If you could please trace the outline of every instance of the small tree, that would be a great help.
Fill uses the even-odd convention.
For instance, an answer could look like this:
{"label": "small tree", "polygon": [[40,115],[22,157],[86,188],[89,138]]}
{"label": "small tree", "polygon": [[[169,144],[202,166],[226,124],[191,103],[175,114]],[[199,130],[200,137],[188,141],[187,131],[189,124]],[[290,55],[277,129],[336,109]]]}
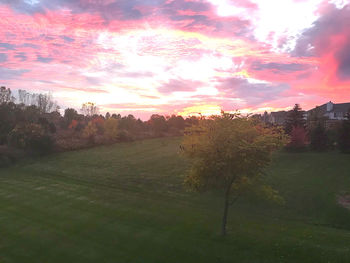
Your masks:
{"label": "small tree", "polygon": [[204,191],[214,189],[218,189],[224,192],[224,206],[222,222],[222,235],[226,235],[226,225],[229,206],[245,191],[255,191],[260,190],[272,196],[276,194],[270,187],[262,183],[262,179],[264,174],[264,170],[271,161],[271,153],[283,146],[286,142],[286,137],[283,132],[276,128],[267,128],[248,117],[244,117],[238,114],[232,114],[222,113],[222,116],[214,116],[209,119],[202,119],[196,124],[191,127],[186,129],[183,143],[181,147],[183,154],[191,160],[191,168],[185,180],[185,184],[195,191]]}
{"label": "small tree", "polygon": [[285,121],[285,129],[286,133],[290,135],[293,129],[293,127],[301,127],[305,128],[306,122],[305,118],[304,117],[304,113],[301,108],[299,104],[295,104],[294,108],[289,112],[288,113],[288,114]]}

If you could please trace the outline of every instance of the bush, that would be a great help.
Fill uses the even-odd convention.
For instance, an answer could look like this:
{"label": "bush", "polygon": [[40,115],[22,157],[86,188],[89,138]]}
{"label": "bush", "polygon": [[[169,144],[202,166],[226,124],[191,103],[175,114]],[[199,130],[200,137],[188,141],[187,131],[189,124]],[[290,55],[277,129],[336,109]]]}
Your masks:
{"label": "bush", "polygon": [[45,154],[50,152],[53,150],[54,142],[51,136],[46,133],[44,128],[38,124],[22,124],[18,125],[9,133],[8,138],[8,144],[13,147],[25,150],[26,151],[39,154]]}

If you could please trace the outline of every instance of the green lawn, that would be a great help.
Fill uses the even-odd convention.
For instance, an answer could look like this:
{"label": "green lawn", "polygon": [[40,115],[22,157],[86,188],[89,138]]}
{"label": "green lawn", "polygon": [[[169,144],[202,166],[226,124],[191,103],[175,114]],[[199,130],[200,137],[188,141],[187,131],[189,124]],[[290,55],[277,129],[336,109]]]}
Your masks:
{"label": "green lawn", "polygon": [[182,184],[187,165],[178,155],[180,138],[150,140],[119,144],[87,150],[53,155],[39,160],[27,161],[13,167],[0,170],[0,263],[55,262],[138,262],[142,263],[227,262],[249,263],[260,262],[350,262],[350,211],[336,205],[336,195],[342,191],[350,191],[350,156],[336,153],[303,153],[299,154],[281,153],[275,156],[273,164],[269,170],[269,179],[286,200],[284,207],[255,200],[241,200],[231,209],[229,217],[229,234],[225,239],[219,236],[223,200],[215,194],[199,194],[187,192]]}

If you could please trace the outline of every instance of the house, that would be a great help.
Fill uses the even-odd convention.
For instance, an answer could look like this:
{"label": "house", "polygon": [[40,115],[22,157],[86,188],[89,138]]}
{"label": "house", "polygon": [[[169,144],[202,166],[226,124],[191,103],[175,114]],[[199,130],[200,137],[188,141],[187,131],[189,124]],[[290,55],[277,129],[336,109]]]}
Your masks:
{"label": "house", "polygon": [[350,110],[350,103],[344,103],[336,104],[331,101],[327,103],[320,106],[318,106],[308,111],[307,110],[307,114],[308,118],[312,116],[312,114],[317,114],[318,117],[323,117],[330,120],[342,120],[346,119],[347,114]]}
{"label": "house", "polygon": [[271,112],[268,117],[268,122],[277,125],[283,125],[287,116],[288,112],[286,111],[279,111],[277,112]]}

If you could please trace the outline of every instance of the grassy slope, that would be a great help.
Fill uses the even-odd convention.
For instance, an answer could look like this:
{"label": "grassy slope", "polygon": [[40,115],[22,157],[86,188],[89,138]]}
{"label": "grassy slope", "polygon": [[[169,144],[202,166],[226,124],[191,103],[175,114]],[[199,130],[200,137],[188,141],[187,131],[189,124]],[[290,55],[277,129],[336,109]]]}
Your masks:
{"label": "grassy slope", "polygon": [[179,139],[172,138],[122,144],[56,155],[37,161],[29,161],[12,168],[0,170],[0,262],[163,262],[322,262],[350,262],[350,212],[336,205],[335,196],[339,191],[350,190],[350,156],[333,153],[278,154],[269,172],[271,181],[287,201],[284,207],[258,202],[241,201],[232,208],[229,219],[230,235],[224,239],[218,236],[221,213],[222,199],[212,194],[202,195],[186,192],[181,185],[187,164],[177,155]]}

